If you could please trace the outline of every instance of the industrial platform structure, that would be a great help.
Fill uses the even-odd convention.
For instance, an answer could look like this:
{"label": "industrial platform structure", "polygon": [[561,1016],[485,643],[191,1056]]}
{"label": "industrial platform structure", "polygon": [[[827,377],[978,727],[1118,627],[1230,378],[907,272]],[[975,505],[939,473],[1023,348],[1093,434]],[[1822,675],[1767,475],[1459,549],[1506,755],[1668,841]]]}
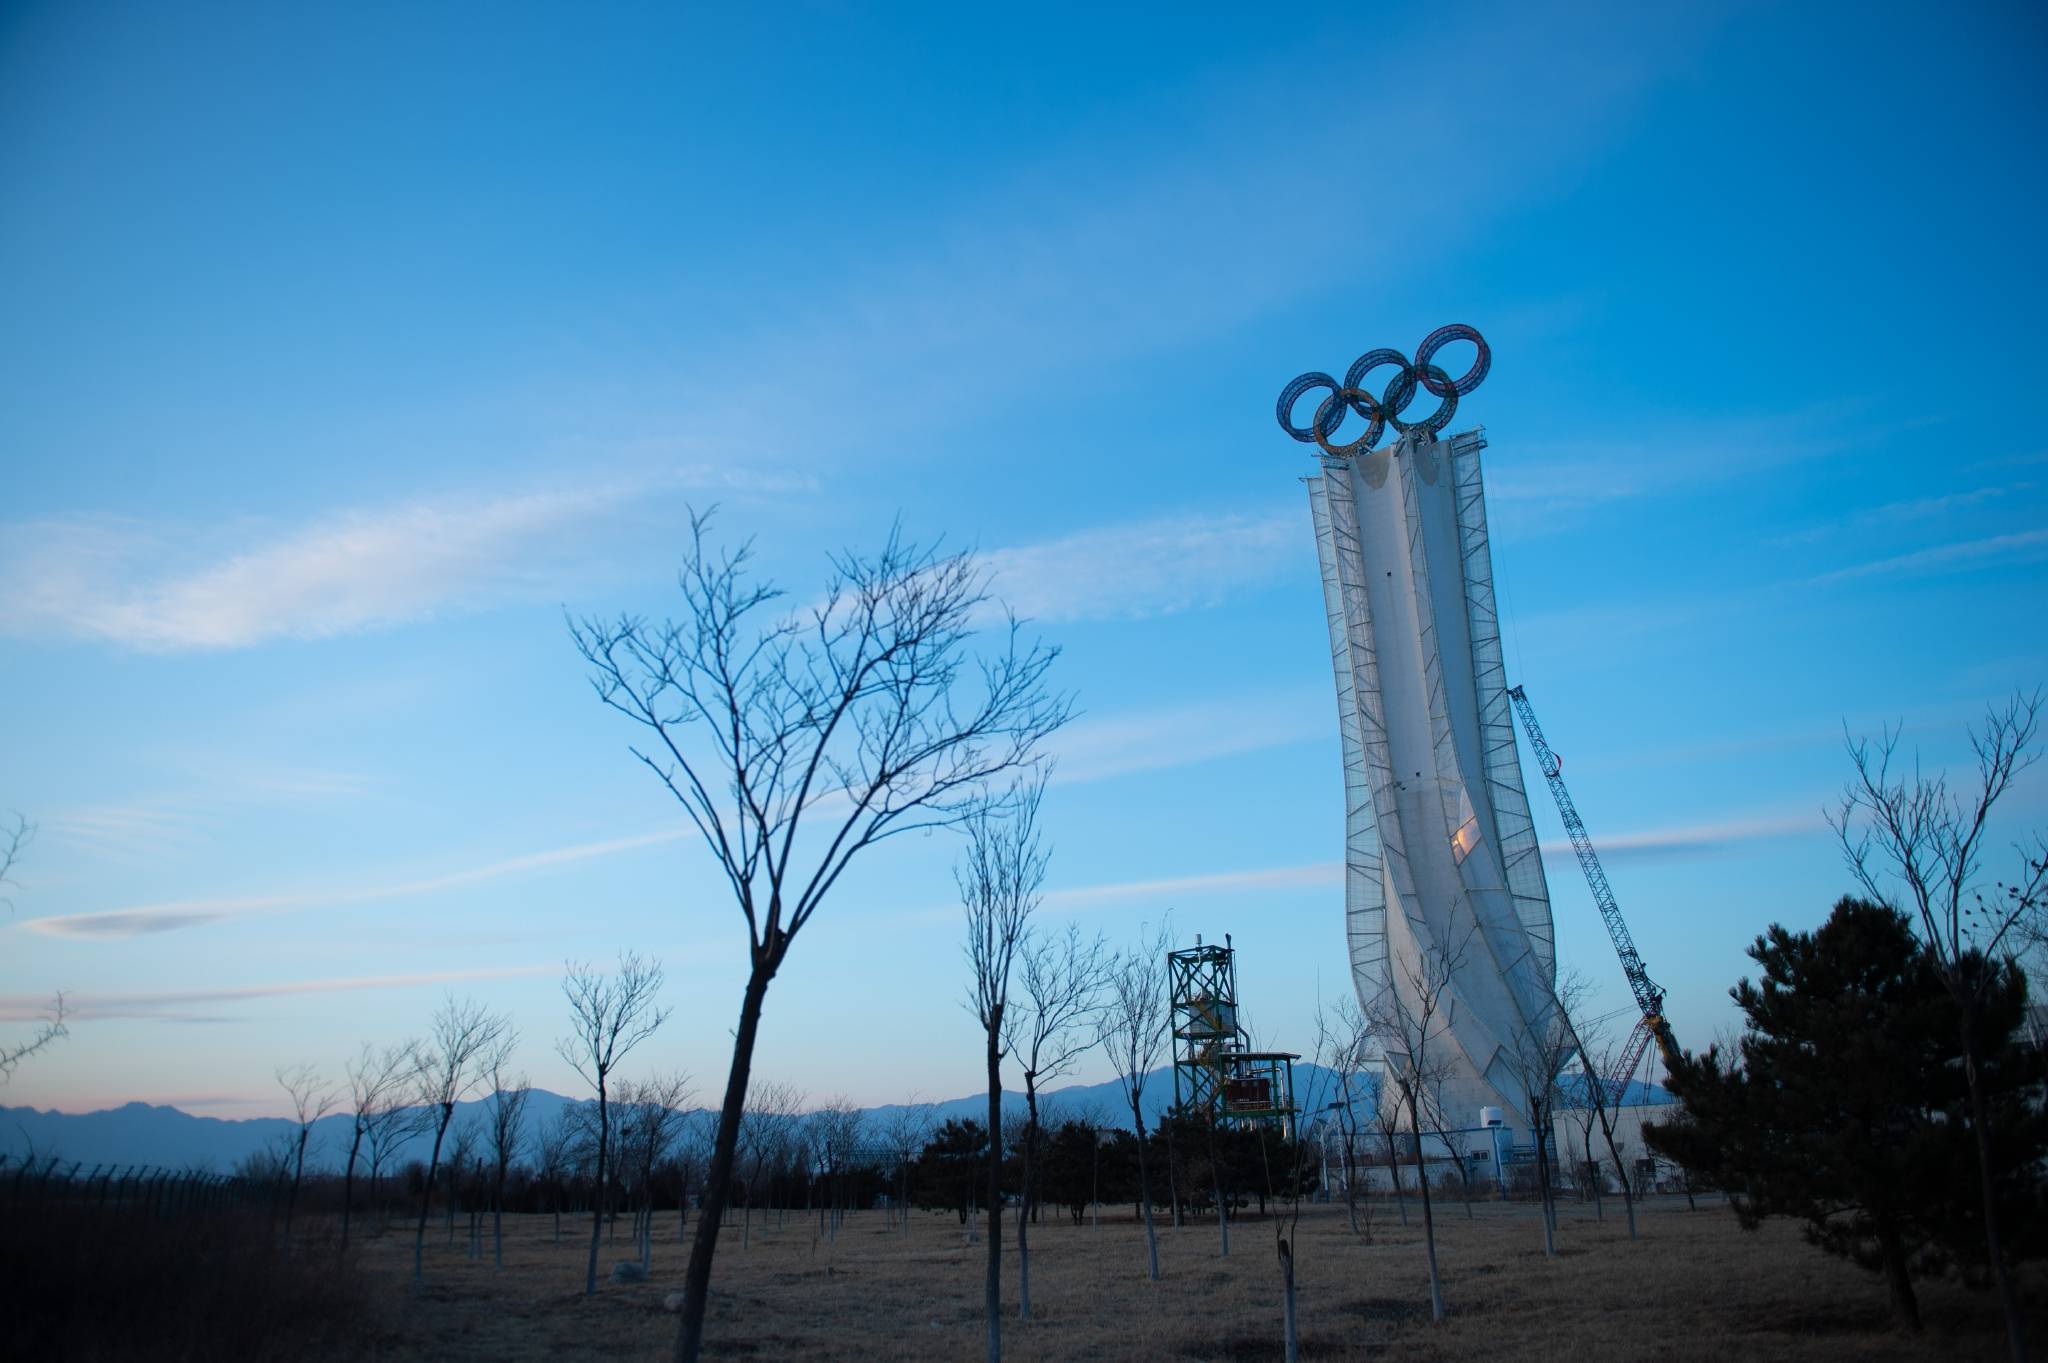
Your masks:
{"label": "industrial platform structure", "polygon": [[[1441,1094],[1447,1111],[1476,1120],[1482,1108],[1503,1108],[1523,1141],[1532,1133],[1514,1063],[1517,1038],[1548,1023],[1556,980],[1552,920],[1543,866],[1522,776],[1500,642],[1477,430],[1440,439],[1461,398],[1483,381],[1491,356],[1476,330],[1454,325],[1430,334],[1410,361],[1392,349],[1370,351],[1353,364],[1342,383],[1323,373],[1303,374],[1281,393],[1278,415],[1289,436],[1321,448],[1320,474],[1307,479],[1329,630],[1345,776],[1345,910],[1353,984],[1370,1016],[1387,990],[1408,991],[1417,964],[1450,943],[1461,959],[1449,986],[1442,1049],[1454,1066]],[[1431,361],[1453,342],[1471,342],[1478,354],[1466,375],[1455,380]],[[1362,387],[1367,374],[1391,365],[1396,376],[1378,396]],[[1306,428],[1294,421],[1301,397],[1327,390]],[[1403,415],[1417,395],[1436,402],[1436,412],[1417,420]],[[1365,419],[1364,433],[1337,444],[1338,431],[1352,415]],[[1389,449],[1374,448],[1390,430],[1397,437]]]}
{"label": "industrial platform structure", "polygon": [[1175,1101],[1184,1110],[1205,1112],[1223,1125],[1269,1124],[1293,1138],[1296,1112],[1293,1102],[1293,1053],[1248,1050],[1238,1020],[1234,951],[1227,934],[1224,946],[1203,945],[1198,935],[1195,947],[1172,952],[1167,957],[1174,1056]]}

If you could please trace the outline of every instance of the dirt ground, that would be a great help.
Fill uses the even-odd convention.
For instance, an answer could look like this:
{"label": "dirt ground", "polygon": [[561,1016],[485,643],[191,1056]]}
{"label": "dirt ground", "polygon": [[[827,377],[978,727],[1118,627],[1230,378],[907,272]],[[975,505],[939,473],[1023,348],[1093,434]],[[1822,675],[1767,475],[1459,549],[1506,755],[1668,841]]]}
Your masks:
{"label": "dirt ground", "polygon": [[[1598,1221],[1591,1207],[1565,1206],[1557,1258],[1546,1260],[1533,1207],[1495,1204],[1440,1207],[1438,1243],[1449,1320],[1431,1325],[1419,1216],[1404,1230],[1391,1202],[1373,1209],[1370,1243],[1352,1236],[1342,1205],[1305,1207],[1296,1239],[1304,1359],[1545,1360],[1928,1360],[2002,1357],[2003,1337],[1993,1300],[1946,1282],[1921,1285],[1926,1332],[1915,1338],[1891,1330],[1880,1279],[1805,1246],[1791,1224],[1745,1234],[1725,1207],[1660,1197],[1642,1211],[1642,1240],[1631,1244],[1616,1204]],[[860,1212],[829,1242],[801,1215],[755,1227],[747,1250],[733,1228],[717,1260],[706,1353],[714,1358],[952,1360],[981,1357],[984,1252],[950,1215],[919,1214],[907,1232],[887,1229],[884,1212]],[[1233,1225],[1226,1259],[1213,1221],[1160,1230],[1163,1281],[1146,1280],[1142,1229],[1125,1206],[1095,1228],[1047,1218],[1032,1231],[1033,1320],[1005,1322],[1005,1357],[1016,1360],[1241,1360],[1281,1358],[1281,1313],[1274,1222],[1248,1218]],[[467,1258],[438,1225],[429,1233],[426,1292],[410,1291],[411,1237],[399,1230],[368,1240],[362,1258],[385,1309],[372,1353],[382,1360],[667,1358],[675,1332],[662,1298],[679,1288],[686,1253],[671,1214],[660,1222],[651,1281],[580,1294],[589,1223],[565,1226],[556,1244],[550,1217],[507,1218],[505,1270]],[[2024,1283],[2037,1347],[2048,1335],[2048,1282],[2033,1272]],[[1013,1223],[1005,1219],[1005,1307],[1015,1313],[1017,1278]],[[601,1275],[630,1254],[625,1225],[601,1251]]]}

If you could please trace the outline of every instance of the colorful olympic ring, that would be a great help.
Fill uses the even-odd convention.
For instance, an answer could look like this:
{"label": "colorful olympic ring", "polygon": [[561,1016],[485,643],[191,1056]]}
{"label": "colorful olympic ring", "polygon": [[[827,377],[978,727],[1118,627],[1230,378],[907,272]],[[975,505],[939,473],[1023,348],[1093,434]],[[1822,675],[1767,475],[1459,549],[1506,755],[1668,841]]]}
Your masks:
{"label": "colorful olympic ring", "polygon": [[[1455,413],[1459,398],[1475,390],[1490,371],[1490,349],[1474,327],[1454,323],[1431,332],[1420,345],[1413,364],[1397,351],[1385,348],[1369,351],[1353,363],[1341,384],[1327,373],[1311,372],[1299,376],[1282,389],[1275,412],[1281,426],[1291,438],[1304,443],[1314,442],[1331,457],[1348,457],[1373,449],[1390,424],[1401,435],[1419,429],[1434,433],[1446,428]],[[1470,340],[1478,352],[1467,374],[1455,380],[1430,360],[1445,345],[1457,340]],[[1401,415],[1413,400],[1419,387],[1440,399],[1437,410],[1422,421],[1403,421]],[[1328,390],[1306,430],[1293,424],[1293,410],[1303,395],[1319,389]],[[1366,430],[1356,439],[1339,447],[1329,443],[1349,409],[1366,420]],[[1389,365],[1399,370],[1377,399],[1364,386],[1363,380],[1374,369]]]}

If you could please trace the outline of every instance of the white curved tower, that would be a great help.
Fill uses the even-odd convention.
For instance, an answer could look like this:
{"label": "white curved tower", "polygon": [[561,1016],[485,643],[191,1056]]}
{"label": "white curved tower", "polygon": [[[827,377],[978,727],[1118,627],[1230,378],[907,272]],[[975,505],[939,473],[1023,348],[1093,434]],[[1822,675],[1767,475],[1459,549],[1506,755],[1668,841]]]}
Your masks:
{"label": "white curved tower", "polygon": [[[1518,1034],[1546,1016],[1555,977],[1552,919],[1541,858],[1522,779],[1499,639],[1480,465],[1484,434],[1475,430],[1439,441],[1429,423],[1412,424],[1391,449],[1332,448],[1324,413],[1342,417],[1341,397],[1333,396],[1316,419],[1325,456],[1308,484],[1322,574],[1338,700],[1347,800],[1345,898],[1350,957],[1356,990],[1370,1012],[1384,989],[1401,988],[1407,976],[1393,964],[1421,960],[1440,942],[1462,947],[1462,962],[1447,991],[1446,1034],[1453,1070],[1443,1093],[1449,1121],[1478,1126],[1481,1106],[1504,1107],[1525,1134],[1530,1128],[1513,1061]],[[1414,372],[1449,382],[1418,352]],[[1388,405],[1397,411],[1406,401],[1391,387]],[[1438,412],[1442,421],[1456,408],[1451,395]]]}

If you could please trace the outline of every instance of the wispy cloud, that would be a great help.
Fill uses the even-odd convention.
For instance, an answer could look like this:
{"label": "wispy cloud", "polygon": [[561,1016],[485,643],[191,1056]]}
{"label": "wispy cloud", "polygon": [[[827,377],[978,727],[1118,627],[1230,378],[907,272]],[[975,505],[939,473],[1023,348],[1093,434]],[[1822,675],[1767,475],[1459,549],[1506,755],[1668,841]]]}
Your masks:
{"label": "wispy cloud", "polygon": [[2021,482],[1982,487],[1943,494],[1890,502],[1816,525],[1773,537],[1769,542],[1774,545],[1810,543],[1851,531],[1890,527],[1941,518],[1951,513],[1976,507],[2034,489],[2035,483]]}
{"label": "wispy cloud", "polygon": [[[1126,901],[1261,890],[1341,889],[1344,863],[1334,860],[1072,887],[1047,892],[1044,902],[1050,907],[1083,908]],[[1719,821],[1604,834],[1598,844],[1603,857],[1612,860],[1725,851],[1749,843],[1821,831],[1827,827],[1817,809],[1810,814],[1778,813],[1737,817]],[[1573,854],[1569,843],[1544,843],[1544,856],[1568,864]]]}
{"label": "wispy cloud", "polygon": [[182,791],[51,811],[43,826],[50,836],[102,857],[134,862],[160,861],[190,852],[204,842],[209,830],[256,806],[271,807],[281,801],[321,800],[360,793],[369,786],[366,778],[356,773],[230,764],[211,757],[188,769],[187,774],[203,784]]}
{"label": "wispy cloud", "polygon": [[19,926],[45,935],[85,939],[116,939],[178,930],[238,917],[409,898],[674,841],[684,837],[684,830],[676,829],[562,847],[423,878],[347,889],[241,897],[189,899],[102,912],[26,919]]}
{"label": "wispy cloud", "polygon": [[[1818,805],[1811,811],[1762,814],[1691,824],[1599,835],[1595,843],[1602,860],[1617,861],[1727,852],[1754,842],[1819,833],[1827,829]],[[1541,851],[1555,863],[1562,858],[1567,865],[1574,854],[1569,841],[1543,842]]]}
{"label": "wispy cloud", "polygon": [[172,802],[137,802],[76,807],[53,812],[44,823],[49,835],[96,854],[124,859],[159,859],[190,847],[196,839],[205,817],[188,804]]}
{"label": "wispy cloud", "polygon": [[1724,482],[1761,469],[1841,453],[1896,430],[1857,405],[1836,403],[1789,411],[1763,412],[1707,419],[1691,416],[1635,423],[1624,433],[1517,442],[1513,471],[1486,479],[1489,503],[1509,512],[1505,527],[1521,535],[1549,532],[1576,524],[1580,515],[1610,503],[1647,497],[1687,495],[1705,483]]}
{"label": "wispy cloud", "polygon": [[1258,693],[1099,716],[1085,716],[1062,729],[1053,741],[1058,761],[1054,779],[1062,783],[1104,780],[1131,774],[1174,767],[1303,742],[1335,742],[1334,705],[1325,693]]}
{"label": "wispy cloud", "polygon": [[[224,1020],[218,1015],[194,1010],[266,999],[330,993],[400,989],[555,974],[561,970],[560,962],[540,964],[278,982],[236,986],[136,992],[69,991],[65,996],[67,1021],[85,1021],[123,1018],[197,1022]],[[47,997],[28,995],[0,995],[0,1022],[32,1021],[46,1016],[50,1004]]]}
{"label": "wispy cloud", "polygon": [[[494,601],[554,595],[579,554],[632,503],[651,494],[779,485],[797,480],[759,480],[700,469],[637,480],[515,493],[480,493],[348,511],[274,533],[221,556],[210,556],[170,528],[125,521],[70,519],[10,527],[10,551],[0,561],[0,633],[101,639],[140,650],[231,649],[281,638],[313,639],[410,622]],[[217,527],[197,537],[208,546],[232,533]]]}
{"label": "wispy cloud", "polygon": [[1214,605],[1241,591],[1275,579],[1312,561],[1313,547],[1305,509],[1296,514],[1192,514],[1150,519],[1088,530],[1044,542],[994,550],[985,556],[995,595],[1018,614],[1042,621],[1061,622],[1149,617]]}
{"label": "wispy cloud", "polygon": [[1078,908],[1128,900],[1260,890],[1342,887],[1343,864],[1340,860],[1083,886],[1049,891],[1043,899],[1048,906]]}
{"label": "wispy cloud", "polygon": [[[1080,720],[1060,735],[1058,777],[1064,784],[1103,780],[1135,772],[1165,768],[1324,737],[1329,729],[1326,707],[1307,695],[1253,695]],[[24,919],[19,926],[44,935],[80,939],[123,939],[206,925],[233,918],[413,898],[681,840],[689,833],[679,828],[555,848],[436,875],[333,889],[167,901],[98,912]],[[66,816],[64,827],[82,838],[97,829],[129,841],[162,828],[164,837],[179,835],[189,826],[149,806],[88,816],[89,811]]]}
{"label": "wispy cloud", "polygon": [[1807,585],[1816,586],[1872,577],[1916,576],[2009,563],[2033,562],[2048,554],[2048,529],[2037,529],[1955,542],[1861,563],[1808,578]]}
{"label": "wispy cloud", "polygon": [[[1362,103],[1348,87],[1303,93],[1294,56],[1201,90],[1169,120],[1101,131],[1014,173],[922,205],[896,256],[786,271],[744,289],[745,309],[686,352],[643,356],[623,445],[657,427],[699,449],[755,450],[765,409],[786,429],[831,432],[818,442],[848,448],[990,417],[992,385],[1025,394],[1033,377],[1157,353],[1239,325],[1328,286],[1332,260],[1418,260],[1449,254],[1489,216],[1586,159],[1713,17],[1625,11],[1564,21],[1508,10],[1451,19],[1403,39],[1415,56],[1456,45],[1466,70],[1483,72],[1494,98],[1474,102],[1446,83]],[[277,639],[315,639],[424,620],[511,597],[558,593],[561,577],[641,486],[580,484],[512,493],[497,489],[348,511],[213,550],[225,532],[78,518],[6,527],[0,566],[0,633],[96,639],[142,650],[235,649]],[[1280,521],[1248,517],[1154,522],[1013,551],[999,562],[1019,610],[1049,620],[1119,618],[1192,608],[1267,570],[1265,558],[1291,538]],[[1385,188],[1376,176],[1328,176],[1367,130],[1382,143],[1432,148],[1402,179],[1403,213],[1374,212]],[[589,383],[609,395],[635,360],[622,356]],[[1315,185],[1315,211],[1276,211]]]}

